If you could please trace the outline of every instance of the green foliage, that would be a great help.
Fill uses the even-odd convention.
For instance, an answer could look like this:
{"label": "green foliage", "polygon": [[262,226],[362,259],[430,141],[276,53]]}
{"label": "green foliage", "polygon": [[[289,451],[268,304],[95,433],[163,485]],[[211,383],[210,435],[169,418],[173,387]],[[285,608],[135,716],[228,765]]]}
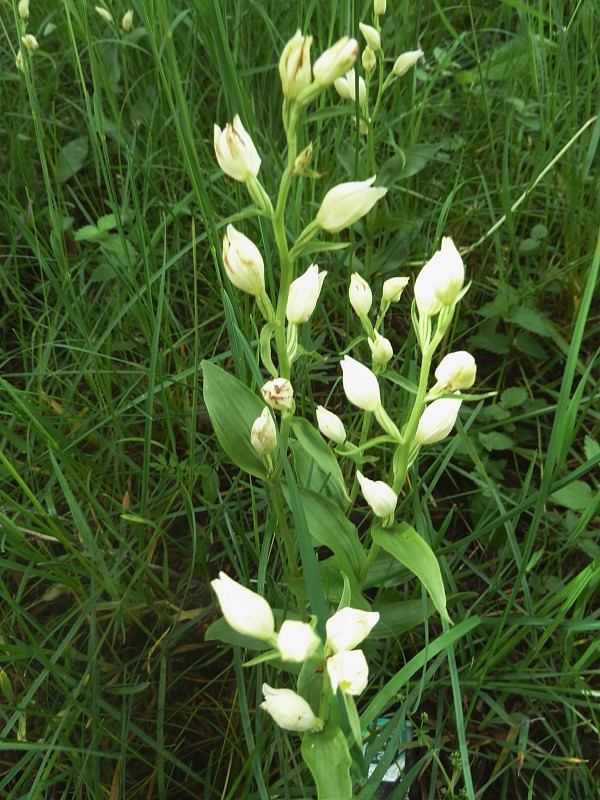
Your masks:
{"label": "green foliage", "polygon": [[[229,376],[247,362],[226,329],[220,286],[225,285],[237,321],[258,361],[259,327],[248,302],[222,279],[218,253],[224,224],[248,202],[238,187],[216,169],[211,129],[240,113],[261,154],[268,188],[275,186],[282,136],[277,55],[298,26],[314,34],[313,54],[356,27],[364,8],[356,4],[249,2],[133,3],[134,28],[127,34],[99,19],[91,4],[31,2],[29,27],[41,44],[22,74],[13,66],[20,35],[14,2],[0,5],[3,68],[0,170],[0,548],[1,797],[266,798],[271,794],[308,798],[312,789],[297,755],[297,741],[267,725],[256,711],[269,665],[241,671],[241,658],[203,640],[217,613],[206,583],[222,569],[284,605],[292,602],[273,544],[274,527],[262,485],[224,456],[201,398],[200,362],[217,358]],[[499,391],[498,401],[463,419],[461,438],[423,455],[409,476],[414,498],[400,503],[439,559],[455,626],[443,633],[428,601],[411,599],[407,570],[394,572],[378,558],[369,568],[368,602],[392,618],[385,639],[373,630],[373,690],[361,715],[363,727],[399,703],[412,720],[414,761],[396,795],[420,783],[431,798],[460,793],[471,775],[468,797],[514,798],[525,786],[533,799],[588,800],[597,792],[595,737],[600,723],[594,690],[598,667],[598,506],[597,321],[591,301],[597,289],[598,151],[598,2],[422,4],[390,1],[382,25],[387,69],[395,54],[421,45],[426,55],[411,79],[397,83],[381,107],[386,133],[375,153],[381,168],[397,167],[396,187],[374,222],[372,262],[364,273],[375,286],[397,272],[413,276],[448,231],[463,248],[472,287],[446,345],[475,352],[480,386]],[[330,92],[300,135],[316,147],[312,165],[324,178],[298,180],[290,197],[299,219],[308,220],[327,184],[363,176],[361,140],[347,108]],[[349,273],[369,265],[361,227],[313,258],[329,270],[320,306],[301,344],[310,352],[317,342],[342,353],[357,334],[346,300]],[[306,410],[324,401],[342,415],[335,365],[306,357],[299,380]],[[386,331],[399,355],[393,367],[405,384],[415,383],[403,354],[413,346],[408,316],[399,305]],[[265,227],[241,213],[240,226],[259,241],[275,275],[278,268]],[[327,586],[329,550],[321,546],[317,573]],[[351,522],[362,536],[369,528],[359,504]],[[374,796],[376,779],[360,788],[362,800]],[[343,590],[330,580],[333,606]]]}

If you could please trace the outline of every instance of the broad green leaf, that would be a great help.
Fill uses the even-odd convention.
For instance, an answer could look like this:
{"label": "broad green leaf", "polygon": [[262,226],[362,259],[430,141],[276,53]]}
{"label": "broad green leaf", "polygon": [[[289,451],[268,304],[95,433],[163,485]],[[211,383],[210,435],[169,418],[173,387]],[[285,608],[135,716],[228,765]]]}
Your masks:
{"label": "broad green leaf", "polygon": [[471,337],[469,341],[472,349],[482,349],[500,355],[510,352],[510,345],[508,339],[504,334],[491,331],[487,332],[481,332]]}
{"label": "broad green leaf", "polygon": [[574,511],[582,511],[589,507],[595,500],[595,495],[590,485],[584,481],[576,480],[568,485],[552,493],[551,498],[558,504]]}
{"label": "broad green leaf", "polygon": [[63,182],[69,179],[83,167],[87,159],[88,151],[88,136],[76,138],[63,147],[58,154],[56,165],[56,171],[59,182]]}
{"label": "broad green leaf", "polygon": [[524,387],[520,387],[510,387],[506,389],[501,393],[500,400],[501,405],[506,409],[521,406],[527,399],[528,395],[527,391]]}
{"label": "broad green leaf", "polygon": [[384,639],[401,635],[423,624],[425,620],[433,613],[434,605],[428,597],[425,602],[420,599],[390,603],[374,604],[372,610],[380,612],[380,619],[369,635],[368,639]]}
{"label": "broad green leaf", "polygon": [[344,511],[350,502],[346,488],[346,484],[337,459],[332,450],[318,431],[309,421],[303,418],[297,417],[291,420],[291,427],[297,440],[305,451],[316,463],[321,469],[324,474],[332,496]]}
{"label": "broad green leaf", "polygon": [[534,333],[543,337],[552,337],[552,327],[547,317],[537,310],[533,308],[529,308],[522,306],[517,306],[510,309],[504,319],[515,324],[527,331]]}
{"label": "broad green leaf", "polygon": [[587,434],[584,438],[584,449],[586,460],[591,460],[599,455],[600,455],[600,442]]}
{"label": "broad green leaf", "polygon": [[416,575],[424,585],[441,616],[451,623],[446,607],[446,597],[440,568],[436,556],[430,547],[418,533],[406,523],[401,523],[389,529],[383,529],[378,523],[372,527],[372,536],[375,543],[393,556]]}
{"label": "broad green leaf", "polygon": [[304,488],[298,487],[308,528],[312,537],[320,544],[330,549],[336,557],[340,568],[351,581],[353,576],[359,579],[366,557],[359,539],[357,529],[344,515],[335,503],[322,495]]}
{"label": "broad green leaf", "polygon": [[352,781],[350,775],[351,758],[346,739],[342,731],[339,727],[328,722],[320,733],[305,733],[302,738],[302,757],[312,773],[316,785],[319,800],[352,800]]}
{"label": "broad green leaf", "polygon": [[488,452],[503,450],[511,450],[514,446],[514,442],[511,437],[499,432],[492,432],[488,434],[482,432],[478,434],[479,441]]}
{"label": "broad green leaf", "polygon": [[248,649],[259,650],[265,650],[269,649],[269,645],[265,642],[239,633],[232,628],[227,622],[224,617],[220,617],[208,627],[204,635],[204,641],[219,641]]}
{"label": "broad green leaf", "polygon": [[219,367],[206,360],[201,363],[204,378],[203,387],[204,400],[218,440],[227,454],[236,465],[250,474],[262,478],[266,478],[266,470],[260,457],[251,445],[250,436],[252,425],[262,412],[264,405],[260,399],[242,383]]}

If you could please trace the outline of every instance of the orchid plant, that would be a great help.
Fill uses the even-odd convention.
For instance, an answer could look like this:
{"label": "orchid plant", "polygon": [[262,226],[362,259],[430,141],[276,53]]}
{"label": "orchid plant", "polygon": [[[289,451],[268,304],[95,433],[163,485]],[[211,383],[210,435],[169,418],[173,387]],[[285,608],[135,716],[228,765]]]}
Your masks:
{"label": "orchid plant", "polygon": [[[433,362],[466,290],[464,262],[452,239],[447,237],[416,277],[411,314],[418,345],[418,384],[404,399],[410,409],[402,426],[394,422],[396,397],[384,380],[395,354],[382,326],[390,307],[401,302],[410,278],[401,275],[384,281],[377,313],[373,320],[373,289],[358,272],[349,279],[348,299],[368,344],[370,366],[360,356],[324,354],[328,363],[341,369],[343,390],[349,403],[363,415],[357,441],[350,440],[343,419],[323,405],[315,409],[316,426],[295,412],[294,364],[306,355],[299,343],[298,327],[310,323],[328,273],[317,263],[306,263],[308,254],[346,247],[344,242],[320,243],[322,234],[338,234],[373,213],[388,191],[377,183],[374,158],[374,126],[383,93],[424,56],[419,49],[399,56],[385,79],[380,20],[386,3],[374,4],[373,24],[359,26],[367,44],[361,57],[365,78],[356,72],[359,42],[345,36],[311,63],[312,37],[298,31],[285,47],[279,61],[287,158],[276,198],[270,196],[260,179],[261,157],[238,115],[224,129],[214,126],[214,146],[217,162],[227,176],[246,185],[255,213],[270,224],[278,268],[265,281],[265,263],[258,245],[232,224],[227,224],[222,247],[222,264],[229,281],[238,290],[252,296],[263,322],[257,344],[264,383],[256,391],[211,362],[203,362],[204,398],[219,441],[234,464],[264,483],[276,518],[281,555],[292,596],[277,633],[275,620],[283,613],[224,573],[212,582],[224,616],[210,627],[207,636],[264,650],[255,661],[269,661],[283,669],[280,689],[264,683],[262,708],[281,727],[302,736],[302,755],[312,774],[319,798],[351,798],[356,775],[350,774],[367,720],[359,717],[355,701],[368,687],[369,666],[359,646],[368,637],[394,635],[393,625],[367,596],[376,564],[398,564],[418,575],[442,620],[450,623],[440,565],[431,547],[412,526],[395,518],[398,500],[419,451],[449,436],[476,377],[476,362],[468,352],[447,353],[435,370],[435,383],[430,378]],[[289,233],[299,228],[288,207],[289,192],[297,176],[318,177],[310,169],[312,145],[298,153],[298,126],[308,108],[331,87],[356,106],[370,173],[365,178],[340,183],[326,192],[314,217],[290,242]],[[367,533],[360,533],[349,517],[360,492],[374,517]],[[365,456],[380,448],[392,449],[389,472],[376,475],[377,458]],[[371,112],[368,100],[374,86],[377,96]],[[382,431],[372,437],[373,417]],[[370,80],[379,65],[379,80]],[[333,555],[320,560],[325,548]],[[353,473],[350,487],[345,477]]]}

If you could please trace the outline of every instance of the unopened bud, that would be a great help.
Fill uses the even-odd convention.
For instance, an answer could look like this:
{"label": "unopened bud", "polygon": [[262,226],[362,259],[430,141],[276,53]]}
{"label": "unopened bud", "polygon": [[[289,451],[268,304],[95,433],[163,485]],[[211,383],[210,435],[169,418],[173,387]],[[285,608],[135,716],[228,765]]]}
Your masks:
{"label": "unopened bud", "polygon": [[39,47],[38,41],[34,35],[30,34],[27,34],[22,37],[22,41],[29,53],[35,52]]}
{"label": "unopened bud", "polygon": [[458,390],[467,389],[474,385],[476,374],[476,363],[474,357],[469,353],[465,351],[456,351],[445,356],[435,371],[435,376],[440,387],[447,392],[454,392]]}
{"label": "unopened bud", "polygon": [[349,290],[349,300],[352,307],[359,317],[365,316],[369,313],[372,303],[372,292],[368,283],[355,271],[352,275]]}
{"label": "unopened bud", "polygon": [[100,17],[109,24],[113,24],[113,18],[108,10],[100,6],[95,6],[95,10]]}
{"label": "unopened bud", "polygon": [[371,350],[373,362],[380,365],[385,365],[390,361],[393,356],[393,349],[390,341],[386,338],[376,333],[374,342],[372,339],[368,339],[368,343]]}
{"label": "unopened bud", "polygon": [[400,299],[403,291],[409,281],[409,277],[395,277],[386,280],[383,285],[382,296],[384,301],[391,302],[398,302]]}
{"label": "unopened bud", "polygon": [[[338,78],[334,82],[334,87],[342,99],[349,100],[355,103],[356,97],[356,75],[353,68],[343,77]],[[361,106],[365,103],[367,96],[366,84],[363,78],[359,77],[358,81],[359,93],[359,102]]]}
{"label": "unopened bud", "polygon": [[364,497],[376,516],[383,518],[387,517],[395,511],[397,500],[397,495],[389,485],[382,481],[373,481],[367,478],[358,471],[357,476]]}
{"label": "unopened bud", "polygon": [[289,380],[282,378],[276,378],[267,382],[261,389],[261,393],[266,403],[272,408],[279,411],[287,410],[291,410],[294,404],[293,395],[293,388]]}
{"label": "unopened bud", "polygon": [[386,10],[387,0],[374,0],[373,9],[375,15],[380,16],[385,14]]}
{"label": "unopened bud", "polygon": [[21,19],[26,22],[29,18],[29,0],[19,0],[18,7],[18,13]]}
{"label": "unopened bud", "polygon": [[357,42],[349,37],[345,36],[327,50],[318,58],[313,67],[313,73],[315,81],[322,87],[330,86],[338,78],[344,76],[353,65],[359,53],[359,47]]}
{"label": "unopened bud", "polygon": [[308,167],[312,159],[313,153],[313,146],[311,142],[297,157],[294,164],[294,175],[300,175],[304,173]]}
{"label": "unopened bud", "polygon": [[342,444],[346,438],[346,433],[344,425],[339,416],[322,406],[317,406],[316,411],[317,422],[320,432],[327,438],[338,444]]}
{"label": "unopened bud", "polygon": [[255,421],[251,430],[251,443],[255,450],[261,455],[267,455],[274,451],[277,446],[277,436],[275,423],[269,408],[264,408],[260,416]]}
{"label": "unopened bud", "polygon": [[424,56],[423,50],[419,49],[418,50],[405,52],[398,57],[395,62],[392,71],[397,77],[401,77],[405,74]]}
{"label": "unopened bud", "polygon": [[376,52],[381,50],[381,40],[379,32],[373,27],[363,23],[359,23],[359,28],[365,39],[369,48]]}
{"label": "unopened bud", "polygon": [[264,273],[264,263],[261,253],[253,242],[243,234],[235,229],[232,225],[228,225],[223,241],[223,262],[229,278],[234,285],[246,293],[253,295],[260,295],[265,291]]}
{"label": "unopened bud", "polygon": [[369,47],[367,47],[363,50],[361,59],[363,67],[367,72],[371,72],[375,68],[376,64],[376,57],[374,51]]}
{"label": "unopened bud", "polygon": [[284,97],[289,100],[295,99],[311,82],[311,70],[310,49],[313,40],[312,36],[303,36],[299,29],[294,36],[285,46],[279,62],[279,70]]}
{"label": "unopened bud", "polygon": [[456,421],[462,401],[457,398],[442,398],[429,404],[421,416],[415,436],[415,443],[422,445],[432,444],[442,440],[449,435]]}
{"label": "unopened bud", "polygon": [[121,24],[124,32],[127,33],[132,29],[133,23],[133,10],[129,10],[123,15]]}

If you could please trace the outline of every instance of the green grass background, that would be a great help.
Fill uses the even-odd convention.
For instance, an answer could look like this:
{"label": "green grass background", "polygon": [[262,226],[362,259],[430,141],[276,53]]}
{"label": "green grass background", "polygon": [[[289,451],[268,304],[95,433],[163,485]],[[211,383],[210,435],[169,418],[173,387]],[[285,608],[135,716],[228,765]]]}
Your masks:
{"label": "green grass background", "polygon": [[[370,17],[370,3],[189,0],[133,1],[134,29],[125,36],[117,22],[129,6],[110,3],[116,25],[107,25],[84,0],[31,0],[29,29],[41,43],[24,74],[13,66],[20,34],[15,2],[0,3],[0,798],[228,798],[307,797],[296,738],[282,735],[256,710],[266,669],[242,670],[242,654],[205,641],[202,633],[217,614],[207,583],[224,566],[241,581],[282,598],[279,562],[272,557],[274,528],[260,484],[235,471],[218,446],[202,403],[199,364],[206,357],[252,381],[235,330],[244,331],[256,350],[253,306],[220,277],[217,255],[225,221],[249,204],[243,188],[222,175],[215,162],[211,129],[240,113],[263,158],[261,177],[274,193],[283,163],[278,54],[298,26],[315,35],[314,54]],[[387,70],[402,51],[423,47],[425,61],[385,96],[377,156],[390,191],[378,219],[372,285],[393,274],[414,274],[447,233],[463,248],[471,288],[448,343],[475,353],[479,386],[499,394],[464,417],[457,435],[422,461],[402,510],[426,529],[441,561],[454,621],[479,615],[482,622],[412,675],[402,690],[403,712],[413,721],[414,765],[396,796],[403,797],[410,783],[425,797],[591,799],[598,796],[600,663],[598,494],[598,309],[594,302],[600,258],[598,152],[600,7],[595,0],[557,0],[443,3],[390,0],[382,28]],[[294,234],[314,215],[325,186],[358,176],[357,134],[346,109],[331,91],[312,110],[301,136],[313,141],[320,182],[299,181],[291,194]],[[304,344],[339,354],[357,335],[346,298],[350,270],[361,266],[360,225],[351,248],[322,258],[330,276]],[[373,650],[375,692],[441,631],[434,618]],[[338,371],[333,358],[307,363],[298,379],[307,416],[334,391]],[[413,347],[407,302],[395,310],[389,336],[402,359]],[[267,232],[251,219],[244,229],[263,245],[268,269],[273,267]],[[404,599],[422,597],[418,585],[405,583]],[[376,792],[373,780],[361,789],[362,800]],[[232,300],[225,315],[222,291]]]}

